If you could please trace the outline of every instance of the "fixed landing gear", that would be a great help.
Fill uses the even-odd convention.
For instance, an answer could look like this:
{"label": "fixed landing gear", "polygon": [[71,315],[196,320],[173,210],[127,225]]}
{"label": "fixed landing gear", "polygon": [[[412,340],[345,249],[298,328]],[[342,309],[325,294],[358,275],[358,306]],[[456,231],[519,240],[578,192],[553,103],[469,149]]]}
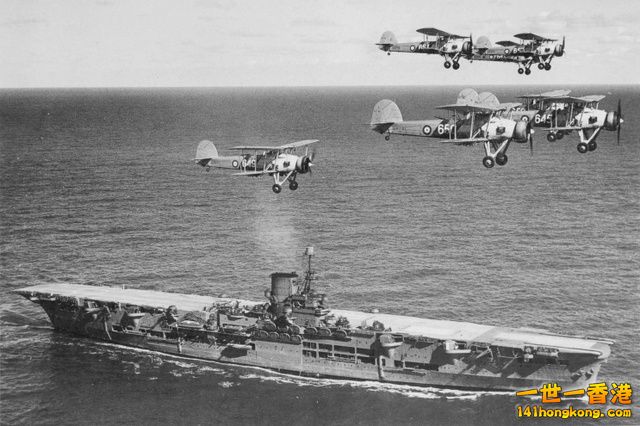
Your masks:
{"label": "fixed landing gear", "polygon": [[451,62],[447,61],[445,61],[444,64],[444,68],[448,69],[451,68],[451,64],[452,66]]}
{"label": "fixed landing gear", "polygon": [[556,134],[556,136],[557,140],[561,140],[564,136],[564,133],[562,132],[560,132]]}
{"label": "fixed landing gear", "polygon": [[594,141],[590,142],[587,145],[589,151],[593,151],[596,150],[597,146],[597,143]]}
{"label": "fixed landing gear", "polygon": [[387,52],[387,54],[389,57],[391,53],[389,52]]}
{"label": "fixed landing gear", "polygon": [[454,70],[458,70],[460,67],[459,62],[453,62],[453,68]]}
{"label": "fixed landing gear", "polygon": [[489,156],[485,156],[482,161],[484,166],[487,168],[491,168],[494,167],[495,163],[495,162],[493,158]]}
{"label": "fixed landing gear", "polygon": [[289,189],[293,191],[295,191],[298,187],[298,183],[295,181],[290,181],[289,185]]}
{"label": "fixed landing gear", "polygon": [[278,194],[282,191],[282,187],[280,185],[276,184],[275,183],[272,187],[273,192],[277,194]]}
{"label": "fixed landing gear", "polygon": [[580,143],[577,145],[577,149],[579,153],[586,153],[588,150],[588,145],[585,143]]}
{"label": "fixed landing gear", "polygon": [[548,142],[554,142],[558,139],[559,139],[556,134],[557,133],[548,133],[546,139],[547,137]]}
{"label": "fixed landing gear", "polygon": [[543,63],[538,63],[538,69],[542,70],[545,69],[545,64]]}
{"label": "fixed landing gear", "polygon": [[518,68],[518,73],[520,74],[522,74],[526,71],[522,68]]}
{"label": "fixed landing gear", "polygon": [[508,159],[507,155],[501,154],[502,155],[498,155],[495,160],[496,164],[500,166],[503,166],[507,164]]}
{"label": "fixed landing gear", "polygon": [[528,68],[526,68],[524,72],[525,72],[525,75],[529,75],[531,74],[531,70]]}
{"label": "fixed landing gear", "polygon": [[551,65],[550,63],[546,63],[545,65],[544,63],[544,69],[548,71],[551,69]]}
{"label": "fixed landing gear", "polygon": [[390,139],[390,135],[386,135],[385,138],[386,141],[389,141]]}

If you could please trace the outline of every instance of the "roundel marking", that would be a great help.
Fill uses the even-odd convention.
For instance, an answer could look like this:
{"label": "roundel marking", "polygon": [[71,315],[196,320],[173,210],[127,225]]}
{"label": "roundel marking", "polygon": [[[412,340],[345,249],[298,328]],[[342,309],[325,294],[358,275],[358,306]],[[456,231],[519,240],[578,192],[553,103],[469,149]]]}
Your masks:
{"label": "roundel marking", "polygon": [[425,125],[422,130],[425,135],[427,135],[431,134],[432,130],[432,129],[429,125]]}
{"label": "roundel marking", "polygon": [[411,51],[414,51],[415,49],[415,45],[411,45],[410,48]]}
{"label": "roundel marking", "polygon": [[504,53],[507,54],[509,53],[509,49],[504,49]]}
{"label": "roundel marking", "polygon": [[233,160],[232,163],[232,167],[234,168],[238,168],[239,164],[237,160]]}
{"label": "roundel marking", "polygon": [[521,121],[527,122],[529,121],[529,117],[525,115],[524,114],[521,118]]}

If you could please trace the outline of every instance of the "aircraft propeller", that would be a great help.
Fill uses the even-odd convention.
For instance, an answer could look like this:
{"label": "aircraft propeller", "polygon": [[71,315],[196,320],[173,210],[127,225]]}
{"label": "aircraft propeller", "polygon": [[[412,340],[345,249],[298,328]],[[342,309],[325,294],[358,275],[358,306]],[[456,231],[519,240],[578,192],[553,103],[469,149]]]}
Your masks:
{"label": "aircraft propeller", "polygon": [[620,142],[620,135],[621,125],[624,121],[621,110],[621,101],[620,99],[618,100],[617,113],[618,120],[617,125],[617,143],[619,146]]}

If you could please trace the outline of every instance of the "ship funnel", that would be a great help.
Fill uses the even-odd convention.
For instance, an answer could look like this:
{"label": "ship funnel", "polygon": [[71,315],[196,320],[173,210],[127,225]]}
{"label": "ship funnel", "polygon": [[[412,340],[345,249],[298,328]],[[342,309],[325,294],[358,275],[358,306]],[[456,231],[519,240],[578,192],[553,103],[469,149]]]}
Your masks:
{"label": "ship funnel", "polygon": [[277,303],[282,303],[289,297],[293,294],[293,282],[298,276],[295,272],[289,273],[278,272],[271,274],[271,296],[275,299]]}

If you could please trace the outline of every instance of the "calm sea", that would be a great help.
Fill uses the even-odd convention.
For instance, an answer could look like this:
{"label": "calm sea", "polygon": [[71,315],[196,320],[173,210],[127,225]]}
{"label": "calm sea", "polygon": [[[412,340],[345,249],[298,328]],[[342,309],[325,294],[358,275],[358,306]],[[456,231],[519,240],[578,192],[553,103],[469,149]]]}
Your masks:
{"label": "calm sea", "polygon": [[[625,120],[620,146],[613,132],[602,132],[595,153],[578,154],[576,133],[552,144],[538,130],[533,157],[525,144],[510,147],[508,165],[488,170],[481,165],[482,147],[451,146],[427,139],[395,137],[388,142],[367,128],[373,106],[381,98],[395,99],[406,119],[431,118],[436,106],[453,102],[462,87],[105,90],[0,90],[0,182],[1,200],[0,411],[2,424],[450,424],[518,424],[515,406],[526,402],[511,394],[468,392],[289,377],[261,370],[184,359],[79,339],[53,330],[43,310],[8,291],[45,282],[111,285],[208,295],[223,293],[248,299],[260,299],[272,271],[302,271],[304,247],[315,246],[315,269],[320,272],[319,290],[330,293],[332,306],[498,325],[531,327],[615,339],[612,355],[600,374],[604,382],[630,382],[639,393],[640,220],[640,86],[574,87],[574,94],[606,94],[601,106],[611,110],[621,98]],[[192,163],[198,141],[210,138],[221,151],[238,144],[276,145],[307,138],[320,138],[313,174],[299,177],[300,189],[273,194],[269,178],[240,178],[221,171],[206,172]],[[555,87],[491,87],[501,101]],[[572,405],[590,408],[580,399]]]}

